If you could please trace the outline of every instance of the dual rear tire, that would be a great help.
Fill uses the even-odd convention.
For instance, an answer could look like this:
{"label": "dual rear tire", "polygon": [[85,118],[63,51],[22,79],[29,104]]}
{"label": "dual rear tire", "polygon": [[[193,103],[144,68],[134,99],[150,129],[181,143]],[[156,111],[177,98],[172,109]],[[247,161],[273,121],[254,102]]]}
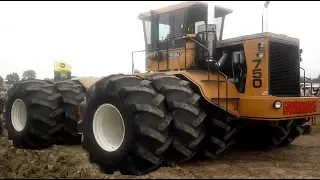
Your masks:
{"label": "dual rear tire", "polygon": [[5,125],[8,133],[8,138],[13,141],[13,145],[18,148],[29,149],[41,149],[46,148],[52,145],[56,142],[56,138],[62,130],[63,126],[64,111],[62,107],[62,103],[61,96],[57,88],[51,83],[40,80],[27,80],[23,81],[20,81],[14,84],[9,94],[8,92],[8,99],[6,103]]}
{"label": "dual rear tire", "polygon": [[237,144],[241,147],[248,148],[254,150],[269,150],[273,149],[277,147],[285,146],[290,144],[298,137],[303,134],[304,130],[301,126],[305,121],[302,119],[298,119],[296,120],[290,120],[280,121],[276,124],[272,125],[265,123],[258,124],[248,128],[243,129],[237,136]]}
{"label": "dual rear tire", "polygon": [[[134,76],[117,75],[113,75],[102,79],[95,84],[94,94],[91,98],[86,100],[86,110],[83,114],[79,129],[83,135],[82,147],[88,151],[91,162],[98,164],[103,172],[110,173],[117,170],[124,174],[134,174],[139,175],[150,172],[158,168],[165,158],[169,148],[173,140],[172,127],[172,115],[168,113],[164,103],[165,97],[154,89],[150,81]],[[113,121],[111,117],[114,117]]]}
{"label": "dual rear tire", "polygon": [[63,131],[61,132],[57,141],[58,144],[70,145],[79,144],[81,143],[81,137],[78,133],[77,128],[77,124],[79,120],[78,108],[80,104],[85,96],[86,92],[86,89],[82,84],[78,83],[74,82],[76,81],[66,80],[68,81],[63,81],[55,82],[55,85],[59,91],[61,95],[63,102],[62,107],[64,110]]}
{"label": "dual rear tire", "polygon": [[150,80],[154,86],[157,91],[161,93],[165,96],[165,101],[169,112],[173,114],[174,130],[175,137],[174,138],[172,151],[170,153],[169,159],[176,162],[184,162],[190,159],[195,156],[201,146],[201,143],[205,136],[205,132],[204,121],[206,117],[206,113],[200,110],[200,95],[196,93],[192,90],[188,81],[182,80],[177,77],[163,74],[152,74],[154,75],[147,76],[146,79]]}
{"label": "dual rear tire", "polygon": [[[140,175],[148,173],[155,170],[166,160],[177,162],[183,162],[192,159],[198,153],[202,153],[205,147],[202,143],[206,136],[204,122],[207,117],[205,112],[200,110],[200,95],[196,93],[190,86],[189,82],[180,79],[174,76],[169,76],[161,74],[155,74],[142,79],[136,76],[120,75],[114,75],[106,77],[96,83],[91,94],[80,107],[85,107],[79,125],[79,130],[83,135],[82,147],[89,153],[89,160],[93,163],[98,164],[101,170],[106,173],[112,173],[118,170],[123,174],[131,174]],[[222,138],[230,129],[221,133],[207,133],[211,136],[214,135],[226,144],[230,137]],[[211,151],[215,153],[219,150],[223,151],[226,147],[211,147]]]}
{"label": "dual rear tire", "polygon": [[41,80],[23,80],[14,84],[13,87],[8,90],[8,98],[5,107],[5,126],[9,139],[13,141],[14,146],[23,149],[41,149],[49,147],[54,144],[80,144],[80,140],[81,136],[77,134],[78,111],[78,107],[85,94],[85,88],[71,81],[54,82]]}

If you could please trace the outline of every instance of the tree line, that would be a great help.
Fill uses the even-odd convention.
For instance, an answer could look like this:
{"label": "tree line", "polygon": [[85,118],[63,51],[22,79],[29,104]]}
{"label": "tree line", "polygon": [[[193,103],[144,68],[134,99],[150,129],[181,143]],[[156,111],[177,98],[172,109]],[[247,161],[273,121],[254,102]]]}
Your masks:
{"label": "tree line", "polygon": [[[7,80],[6,84],[10,84],[10,85],[20,80],[20,77],[18,73],[14,72],[13,72],[10,74],[6,75],[6,76],[5,80],[1,75],[0,78],[0,85],[2,85],[6,79],[6,82]],[[23,72],[22,76],[22,80],[27,79],[36,79],[36,72],[33,70],[27,70]]]}
{"label": "tree line", "polygon": [[[6,75],[6,77],[4,80],[4,78],[0,76],[0,87],[4,82],[6,80],[7,82],[5,83],[11,85],[20,80],[20,76],[19,75],[19,74],[15,72],[11,72],[13,73]],[[36,77],[36,71],[32,70],[27,70],[25,71],[24,71],[22,75],[22,79],[21,80],[30,79],[36,79],[37,75]],[[54,79],[46,78],[44,79],[47,80],[52,80]],[[71,76],[71,78],[77,77],[75,76]]]}
{"label": "tree line", "polygon": [[[317,78],[311,78],[305,79],[306,84],[307,83],[312,83],[310,82],[315,83],[320,83],[320,73]],[[302,77],[300,77],[300,82],[303,83],[304,82],[304,78]]]}

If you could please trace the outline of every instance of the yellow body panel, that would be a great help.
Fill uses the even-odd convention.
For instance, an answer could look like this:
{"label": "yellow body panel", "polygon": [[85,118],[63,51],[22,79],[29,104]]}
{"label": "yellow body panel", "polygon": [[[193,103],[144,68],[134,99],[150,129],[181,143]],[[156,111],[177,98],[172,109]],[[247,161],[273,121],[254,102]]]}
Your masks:
{"label": "yellow body panel", "polygon": [[[308,117],[320,115],[320,103],[319,98],[315,97],[291,97],[287,98],[283,97],[276,97],[272,96],[266,97],[259,96],[261,97],[252,97],[240,98],[239,103],[239,113],[241,117],[245,118],[256,119],[271,120],[288,119],[292,119],[304,117]],[[274,102],[278,100],[282,102],[282,106],[279,110],[274,108]]]}
{"label": "yellow body panel", "polygon": [[[259,80],[257,78],[253,78],[253,76],[257,77],[258,74],[253,73],[257,73],[261,74],[261,87],[253,88],[247,88],[243,94],[237,95],[233,95],[238,93],[234,86],[231,91],[235,90],[235,92],[228,92],[231,93],[231,97],[248,96],[268,96],[269,89],[268,88],[268,80],[268,67],[268,43],[267,39],[263,38],[259,38],[250,40],[233,42],[232,45],[239,44],[244,44],[244,53],[245,51],[247,70],[248,68],[247,74],[246,87],[252,87],[252,84],[258,85]],[[169,61],[169,71],[179,71],[185,69],[185,57],[183,48],[169,50],[169,53],[176,52],[182,53],[179,58],[171,59]],[[187,42],[187,57],[186,59],[187,69],[191,67],[193,63],[195,56],[195,42]],[[148,71],[158,71],[158,62],[155,60],[148,60]],[[159,63],[159,71],[163,71],[167,70],[167,65],[166,56],[164,56]],[[257,57],[257,47],[258,43],[263,43],[264,56],[260,58]],[[217,79],[217,75],[212,73],[210,79]],[[225,90],[221,89],[220,93],[224,93],[225,95]],[[220,83],[223,85],[219,88],[224,88],[225,83]],[[219,76],[223,79],[219,80],[225,80],[223,76]],[[201,80],[205,80],[205,77],[202,77]],[[209,85],[211,89],[213,85]],[[164,50],[159,52],[165,52]],[[233,83],[228,83],[233,85]]]}
{"label": "yellow body panel", "polygon": [[[271,96],[254,96],[246,97],[242,94],[238,93],[233,83],[228,82],[228,99],[226,98],[225,87],[225,82],[220,82],[220,98],[219,103],[218,100],[218,95],[217,91],[218,87],[217,82],[200,82],[203,80],[208,80],[207,73],[203,72],[181,71],[170,71],[164,73],[170,75],[182,75],[198,87],[203,97],[210,103],[218,107],[218,103],[221,109],[228,110],[228,112],[239,118],[244,118],[260,120],[279,120],[292,119],[311,116],[320,115],[320,99],[317,97],[291,97],[287,98]],[[283,105],[280,109],[274,109],[274,102],[279,99]],[[212,73],[211,72],[210,77],[211,80],[217,79],[217,75]],[[137,75],[143,78],[151,73],[142,73]],[[300,111],[294,110],[302,106],[305,106],[305,110]],[[224,76],[220,75],[220,80],[223,81],[224,80]],[[312,103],[307,108],[306,105],[300,105],[305,103],[306,104]],[[288,102],[292,104],[288,105]]]}
{"label": "yellow body panel", "polygon": [[[259,38],[259,39],[248,40],[244,42],[243,41],[244,46],[244,50],[245,54],[247,67],[248,71],[247,70],[246,88],[244,93],[243,96],[263,96],[263,95],[267,96],[269,91],[268,87],[268,83],[264,83],[269,81],[268,80],[268,42],[267,40],[263,38]],[[257,57],[257,47],[258,43],[263,43],[264,45],[263,49],[264,51],[264,56],[260,58]],[[261,79],[261,87],[257,88],[253,88],[253,84],[258,85],[259,83],[258,79]],[[253,72],[258,73],[254,75],[259,75],[261,72],[261,78],[253,78],[254,74],[255,73]],[[254,76],[257,77],[259,76]]]}
{"label": "yellow body panel", "polygon": [[[171,49],[167,52],[179,57],[169,57],[169,68],[175,70],[185,69],[186,65],[187,69],[191,67],[193,63],[195,55],[195,43],[191,42],[187,42],[186,45],[186,50],[185,52],[185,48],[179,48]],[[167,70],[167,61],[166,50],[163,50],[158,52],[163,53],[163,57],[161,59],[159,63],[156,59],[147,60],[147,69],[151,71],[160,71]]]}
{"label": "yellow body panel", "polygon": [[[244,93],[239,93],[234,83],[226,80],[225,76],[216,72],[209,73],[209,79],[207,70],[200,71],[184,70],[184,65],[185,58],[184,53],[184,49],[171,49],[170,52],[183,52],[179,58],[169,60],[169,69],[167,69],[167,63],[166,56],[162,57],[159,68],[160,73],[175,75],[184,78],[198,87],[199,91],[208,102],[225,110],[231,114],[239,118],[245,118],[257,120],[277,120],[294,119],[304,117],[308,117],[320,115],[319,97],[276,97],[269,94],[269,49],[268,38],[275,38],[285,42],[289,42],[297,45],[300,41],[297,39],[271,33],[266,33],[261,35],[252,35],[224,41],[218,43],[217,47],[222,48],[237,45],[243,45],[243,49],[246,61],[247,70],[246,77],[246,87]],[[190,40],[187,44],[187,56],[186,61],[188,70],[192,66],[195,56],[195,43]],[[150,62],[148,71],[158,71],[158,62],[155,60],[147,60]],[[274,102],[279,99],[283,105],[280,109],[274,108]],[[141,73],[137,76],[143,77],[151,73]],[[257,55],[258,52],[262,52],[262,56]],[[219,74],[220,83],[217,82]],[[262,44],[262,47],[259,48],[258,44]]]}

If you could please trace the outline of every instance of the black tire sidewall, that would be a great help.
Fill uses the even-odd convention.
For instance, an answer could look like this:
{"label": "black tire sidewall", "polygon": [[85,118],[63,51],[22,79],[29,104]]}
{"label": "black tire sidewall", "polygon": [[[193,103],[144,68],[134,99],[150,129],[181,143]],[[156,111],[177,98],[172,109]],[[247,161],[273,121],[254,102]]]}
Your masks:
{"label": "black tire sidewall", "polygon": [[[11,138],[9,139],[12,139],[20,141],[26,137],[28,137],[28,133],[31,126],[32,120],[32,114],[28,113],[30,112],[31,104],[30,100],[26,97],[28,97],[26,93],[22,92],[19,91],[19,92],[14,93],[14,95],[8,99],[6,111],[6,127],[8,132],[8,136],[9,134]],[[27,109],[27,121],[25,126],[23,130],[21,131],[16,131],[16,130],[13,126],[11,116],[11,112],[12,106],[15,100],[18,100],[16,99],[20,99],[24,102]]]}
{"label": "black tire sidewall", "polygon": [[311,125],[307,125],[304,127],[304,131],[303,134],[310,134],[312,129],[311,130]]}
{"label": "black tire sidewall", "polygon": [[[93,97],[88,104],[86,111],[84,114],[84,122],[83,143],[85,147],[90,153],[90,154],[94,156],[96,160],[108,165],[113,166],[125,159],[122,157],[126,157],[130,150],[135,148],[133,146],[132,148],[134,136],[132,124],[132,108],[131,108],[123,103],[125,101],[120,97],[111,96],[106,94],[103,96]],[[117,150],[112,152],[108,152],[102,149],[97,142],[94,136],[93,131],[93,120],[94,114],[100,105],[104,104],[107,103],[114,105],[120,112],[123,118],[125,127],[125,134],[123,142]]]}

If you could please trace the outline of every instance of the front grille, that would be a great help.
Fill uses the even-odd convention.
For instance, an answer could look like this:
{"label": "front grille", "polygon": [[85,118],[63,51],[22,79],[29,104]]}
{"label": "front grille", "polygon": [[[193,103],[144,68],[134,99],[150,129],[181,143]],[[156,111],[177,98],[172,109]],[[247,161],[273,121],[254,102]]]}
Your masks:
{"label": "front grille", "polygon": [[299,46],[295,45],[289,44],[282,42],[269,41],[269,94],[274,96],[291,97],[296,97],[300,96],[300,59]]}

